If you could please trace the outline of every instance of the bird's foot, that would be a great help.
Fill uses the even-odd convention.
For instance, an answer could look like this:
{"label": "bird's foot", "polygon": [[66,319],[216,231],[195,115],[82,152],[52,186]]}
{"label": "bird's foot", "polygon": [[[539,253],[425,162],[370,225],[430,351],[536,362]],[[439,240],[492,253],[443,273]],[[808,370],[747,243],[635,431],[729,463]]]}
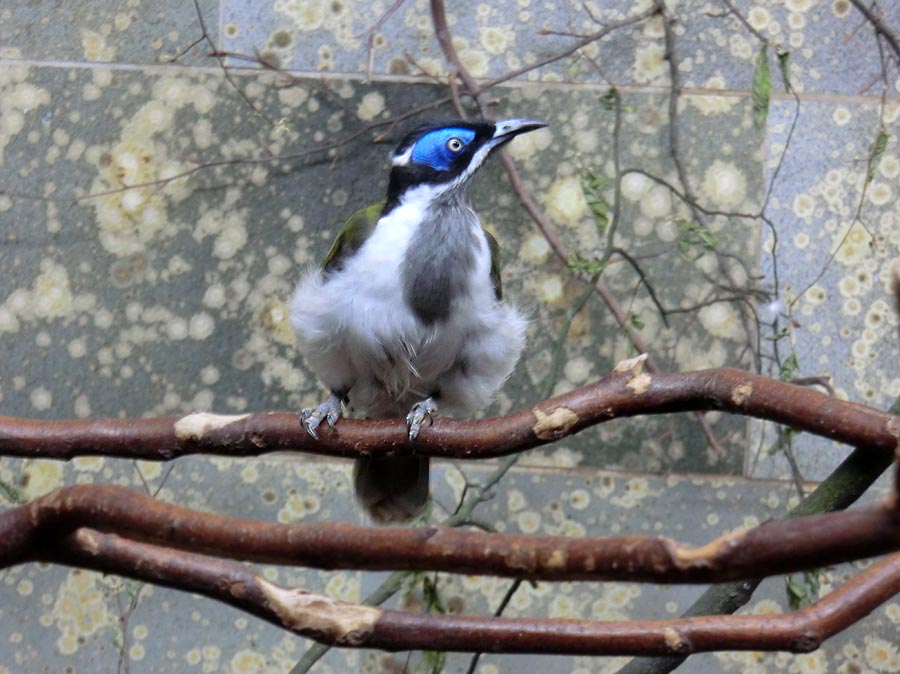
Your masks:
{"label": "bird's foot", "polygon": [[432,420],[432,415],[437,412],[437,405],[433,398],[431,397],[415,404],[407,415],[406,420],[408,429],[409,437],[411,441],[416,439],[421,429],[423,422],[427,419],[430,423]]}
{"label": "bird's foot", "polygon": [[299,418],[301,424],[312,438],[318,440],[318,435],[317,430],[323,419],[327,421],[328,425],[333,429],[337,421],[341,416],[342,411],[341,404],[341,397],[336,394],[332,393],[325,401],[315,408],[304,408],[300,413]]}

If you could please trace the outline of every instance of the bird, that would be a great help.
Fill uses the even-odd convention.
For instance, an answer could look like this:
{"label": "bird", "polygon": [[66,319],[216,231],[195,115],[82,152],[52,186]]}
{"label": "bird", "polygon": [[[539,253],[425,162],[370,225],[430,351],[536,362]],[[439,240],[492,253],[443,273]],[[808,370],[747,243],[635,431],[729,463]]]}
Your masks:
{"label": "bird", "polygon": [[[320,266],[309,269],[297,285],[289,310],[298,351],[331,394],[320,405],[300,411],[300,422],[310,436],[317,440],[323,420],[334,430],[345,406],[370,418],[405,418],[411,444],[438,411],[466,417],[484,409],[512,372],[525,345],[526,320],[517,308],[502,300],[498,241],[483,227],[468,198],[467,187],[491,154],[515,137],[547,126],[543,122],[529,119],[508,119],[500,121],[453,121],[425,124],[409,132],[393,152],[385,201],[355,211],[338,234]],[[357,498],[376,524],[407,522],[422,513],[429,498],[429,458],[414,453],[383,457],[361,456],[355,460],[354,481]]]}

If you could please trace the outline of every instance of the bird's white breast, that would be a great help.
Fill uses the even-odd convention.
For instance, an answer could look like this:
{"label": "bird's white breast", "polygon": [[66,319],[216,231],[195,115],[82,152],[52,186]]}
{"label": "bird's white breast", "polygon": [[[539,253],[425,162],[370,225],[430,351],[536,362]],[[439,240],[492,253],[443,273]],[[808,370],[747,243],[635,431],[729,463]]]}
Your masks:
{"label": "bird's white breast", "polygon": [[495,329],[497,306],[490,276],[490,251],[476,218],[477,244],[466,296],[454,302],[448,319],[427,325],[418,319],[404,299],[402,271],[408,257],[417,253],[409,248],[417,229],[426,218],[425,210],[431,197],[426,186],[414,191],[379,221],[370,237],[338,270],[325,275],[319,270],[310,271],[298,287],[291,308],[291,321],[297,335],[298,346],[317,375],[334,391],[351,390],[351,400],[375,416],[403,413],[410,403],[429,396],[437,378],[458,363],[465,341],[480,331]]}

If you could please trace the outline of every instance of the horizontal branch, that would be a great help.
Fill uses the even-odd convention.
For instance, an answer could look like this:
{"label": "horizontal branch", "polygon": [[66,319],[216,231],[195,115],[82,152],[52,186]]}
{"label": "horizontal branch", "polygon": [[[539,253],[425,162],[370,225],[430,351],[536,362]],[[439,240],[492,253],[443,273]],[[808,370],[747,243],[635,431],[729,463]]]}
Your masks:
{"label": "horizontal branch", "polygon": [[330,569],[390,570],[427,570],[478,575],[492,575],[537,580],[611,580],[668,583],[712,582],[761,577],[863,558],[900,550],[900,515],[892,502],[850,511],[773,521],[747,531],[726,534],[702,546],[692,546],[663,537],[633,536],[575,538],[488,533],[443,526],[415,528],[373,528],[333,522],[289,525],[232,518],[161,502],[135,490],[112,486],[84,485],[61,488],[29,503],[0,513],[0,569],[32,559],[62,536],[82,527],[184,550],[249,561]]}
{"label": "horizontal branch", "polygon": [[271,583],[243,565],[129,540],[87,529],[79,529],[46,549],[43,560],[109,572],[204,595],[248,612],[305,637],[333,646],[390,650],[424,650],[591,655],[674,655],[720,650],[813,651],[826,639],[853,624],[900,591],[900,555],[893,555],[873,565],[812,606],[796,612],[776,615],[718,616],[649,621],[614,621],[602,622],[564,619],[504,618],[403,612],[343,602]]}
{"label": "horizontal branch", "polygon": [[438,418],[411,443],[403,419],[367,420],[340,419],[335,429],[320,427],[319,440],[313,440],[303,431],[295,414],[273,412],[236,415],[195,414],[143,419],[107,419],[48,421],[0,417],[0,456],[63,459],[79,456],[96,455],[162,461],[197,453],[253,457],[267,452],[296,451],[333,456],[416,454],[459,459],[486,459],[507,455],[555,441],[611,419],[640,415],[702,410],[718,410],[770,420],[837,441],[892,455],[900,437],[900,418],[864,405],[839,400],[815,390],[729,368],[680,373],[647,373],[643,367],[643,356],[620,363],[613,373],[592,384],[502,417],[478,420]]}

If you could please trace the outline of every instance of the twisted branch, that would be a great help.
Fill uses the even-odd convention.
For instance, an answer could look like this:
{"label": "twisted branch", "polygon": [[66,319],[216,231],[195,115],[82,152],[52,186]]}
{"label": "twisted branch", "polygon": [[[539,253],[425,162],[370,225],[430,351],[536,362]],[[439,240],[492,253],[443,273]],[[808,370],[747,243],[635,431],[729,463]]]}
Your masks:
{"label": "twisted branch", "polygon": [[388,570],[422,570],[555,581],[594,580],[670,583],[714,582],[779,574],[878,555],[900,549],[900,519],[894,501],[863,509],[775,521],[743,532],[728,533],[702,546],[692,546],[663,537],[633,536],[576,538],[488,533],[443,526],[416,528],[373,528],[333,522],[287,525],[232,518],[160,502],[137,491],[112,486],[84,485],[61,488],[28,504],[0,513],[0,568],[38,557],[60,537],[83,527],[174,548],[247,561],[328,569]]}
{"label": "twisted branch", "polygon": [[557,619],[507,618],[412,613],[351,604],[271,583],[243,565],[133,541],[87,529],[79,529],[48,547],[40,559],[129,576],[182,590],[199,593],[251,613],[278,626],[325,644],[344,647],[400,650],[486,651],[513,653],[544,653],[585,655],[686,654],[716,650],[773,650],[808,652],[818,647],[824,640],[856,622],[900,590],[900,555],[893,555],[872,566],[812,606],[797,612],[777,615],[699,617],[649,621],[615,621],[603,622]]}
{"label": "twisted branch", "polygon": [[587,428],[614,419],[639,415],[705,410],[718,410],[770,420],[837,441],[892,455],[900,437],[900,417],[860,404],[838,400],[816,390],[729,368],[679,373],[649,374],[643,370],[644,356],[621,362],[610,375],[586,386],[501,417],[478,420],[437,419],[411,444],[403,420],[340,420],[335,429],[321,428],[319,441],[311,439],[301,428],[294,413],[273,412],[236,415],[194,414],[141,419],[41,420],[0,417],[0,456],[61,459],[91,455],[165,461],[185,455],[203,453],[233,456],[255,456],[270,452],[291,451],[352,458],[361,454],[378,456],[413,453],[443,458],[474,459],[496,458],[551,443]]}

